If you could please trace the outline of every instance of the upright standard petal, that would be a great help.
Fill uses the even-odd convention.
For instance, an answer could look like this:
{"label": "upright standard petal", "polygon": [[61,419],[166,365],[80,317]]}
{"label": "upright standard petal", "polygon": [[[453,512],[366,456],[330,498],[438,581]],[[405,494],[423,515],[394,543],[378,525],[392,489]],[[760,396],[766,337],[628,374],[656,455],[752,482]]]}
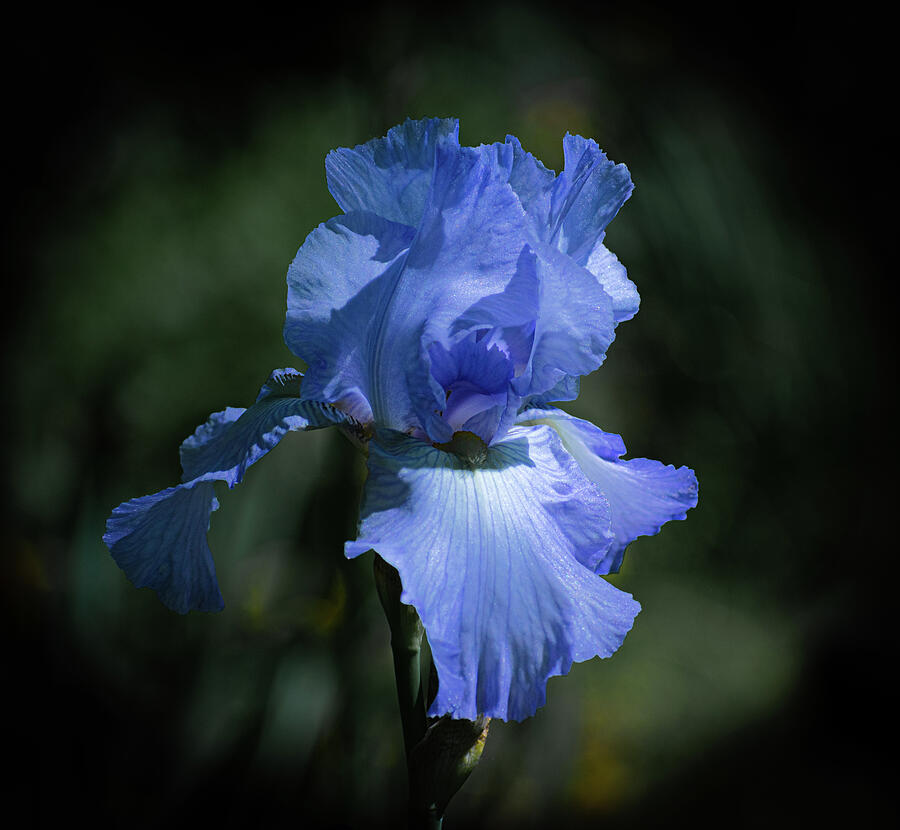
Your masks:
{"label": "upright standard petal", "polygon": [[[369,213],[360,212],[334,218],[311,232],[291,263],[287,276],[288,292],[284,339],[291,351],[309,364],[302,389],[303,398],[339,404],[359,420],[368,423],[375,419],[372,404],[376,380],[372,366],[373,340],[393,295],[415,233],[413,229]],[[397,422],[393,426],[402,429],[405,424]]]}
{"label": "upright standard petal", "polygon": [[392,428],[402,417],[402,409],[409,400],[417,423],[423,424],[432,411],[444,408],[439,389],[429,381],[428,350],[434,342],[450,348],[449,333],[456,318],[467,308],[486,295],[502,291],[516,272],[527,238],[527,219],[508,181],[513,156],[503,147],[452,148],[443,144],[436,149],[434,179],[422,219],[390,303],[373,339],[373,371],[378,379],[375,410],[388,416],[380,422]]}
{"label": "upright standard petal", "polygon": [[632,192],[633,186],[627,167],[623,164],[613,164],[593,140],[567,134],[564,138],[565,167],[554,183],[551,196],[550,227],[550,240],[555,242],[558,248],[580,264],[585,264],[590,253],[605,235],[605,229]]}
{"label": "upright standard petal", "polygon": [[328,153],[325,164],[329,190],[344,212],[368,211],[392,221],[416,227],[422,217],[431,184],[436,147],[443,142],[458,147],[458,119],[435,119],[409,120],[393,128],[385,136],[352,148],[339,148]]}
{"label": "upright standard petal", "polygon": [[593,274],[613,300],[613,312],[617,323],[631,318],[636,314],[640,299],[635,285],[627,277],[624,267],[602,244],[607,226],[631,194],[633,186],[627,166],[611,162],[593,140],[567,134],[564,139],[565,167],[553,185],[549,220],[550,242]]}
{"label": "upright standard petal", "polygon": [[289,347],[309,364],[303,395],[348,405],[355,416],[401,431],[419,428],[444,402],[438,383],[429,381],[428,348],[433,342],[451,348],[448,333],[454,320],[481,297],[502,291],[514,274],[528,237],[527,218],[508,182],[512,153],[504,147],[461,148],[441,142],[435,148],[434,174],[417,231],[370,214],[352,214],[332,220],[312,233],[298,253],[288,273],[288,311],[284,334]]}
{"label": "upright standard petal", "polygon": [[181,614],[191,610],[216,611],[224,605],[215,574],[215,569],[206,538],[211,513],[218,507],[212,481],[221,480],[234,488],[241,480],[247,468],[276,446],[287,432],[340,424],[353,432],[363,429],[352,417],[328,405],[299,399],[300,375],[292,369],[274,371],[262,389],[256,403],[248,409],[230,407],[215,414],[181,445],[181,459],[184,472],[181,485],[123,503],[112,512],[103,538],[115,560],[136,587],[152,587],[166,606]]}
{"label": "upright standard petal", "polygon": [[474,719],[480,714],[516,721],[532,715],[545,701],[548,678],[568,672],[573,662],[612,655],[621,643],[640,608],[631,596],[610,585],[586,566],[603,558],[610,544],[607,503],[564,450],[556,434],[547,427],[512,428],[505,439],[473,456],[461,457],[396,432],[382,431],[370,442],[369,469],[357,541],[346,544],[350,558],[372,548],[399,571],[404,588],[403,601],[416,607],[427,633],[439,679],[438,694],[428,714]]}
{"label": "upright standard petal", "polygon": [[635,285],[627,276],[626,269],[602,243],[606,227],[631,193],[633,186],[627,168],[622,164],[614,165],[592,140],[567,134],[564,140],[565,168],[558,178],[522,147],[516,137],[508,136],[506,141],[514,150],[514,163],[510,181],[530,219],[537,238],[560,250],[593,275],[611,299],[613,316],[616,323],[631,319],[637,312],[640,299]]}
{"label": "upright standard petal", "polygon": [[455,321],[452,332],[486,330],[494,327],[513,332],[528,325],[530,352],[517,369],[512,387],[521,400],[538,396],[566,382],[566,378],[589,374],[600,366],[615,335],[611,300],[592,275],[565,256],[545,244],[535,243],[537,247],[525,246],[516,273],[501,293],[484,297]]}
{"label": "upright standard petal", "polygon": [[518,138],[507,134],[506,143],[512,147],[514,156],[513,165],[510,182],[520,201],[533,223],[538,237],[543,240],[548,239],[550,220],[550,196],[556,177],[555,172],[546,168],[543,163],[523,148]]}
{"label": "upright standard petal", "polygon": [[559,410],[538,408],[522,412],[516,423],[528,425],[547,425],[555,430],[566,449],[577,462],[584,475],[597,486],[607,499],[610,505],[613,542],[608,552],[595,566],[597,573],[614,573],[620,569],[626,546],[638,536],[656,534],[667,521],[685,519],[687,510],[696,506],[698,499],[698,482],[693,470],[683,466],[678,468],[645,458],[624,460],[625,446],[620,436],[605,432],[587,421],[573,417]]}

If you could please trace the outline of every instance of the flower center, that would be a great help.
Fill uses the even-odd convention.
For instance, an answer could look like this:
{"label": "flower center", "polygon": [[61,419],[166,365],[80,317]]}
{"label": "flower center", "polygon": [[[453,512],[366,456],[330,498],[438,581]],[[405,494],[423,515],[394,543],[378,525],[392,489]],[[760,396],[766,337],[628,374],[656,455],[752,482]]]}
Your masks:
{"label": "flower center", "polygon": [[455,455],[461,459],[470,467],[479,467],[487,460],[488,446],[479,436],[469,431],[456,431],[450,441],[442,444],[433,444],[436,448]]}
{"label": "flower center", "polygon": [[508,403],[509,383],[514,374],[513,362],[503,344],[495,342],[481,332],[475,332],[447,348],[436,342],[429,349],[432,377],[441,385],[445,394],[445,405],[439,417],[455,432],[469,432],[479,436],[482,441],[489,442]]}

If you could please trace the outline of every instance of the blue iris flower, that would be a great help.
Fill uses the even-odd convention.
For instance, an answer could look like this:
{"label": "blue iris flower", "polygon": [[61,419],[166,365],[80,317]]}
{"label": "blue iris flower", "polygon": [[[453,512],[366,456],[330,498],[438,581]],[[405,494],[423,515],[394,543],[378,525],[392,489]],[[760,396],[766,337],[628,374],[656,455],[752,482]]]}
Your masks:
{"label": "blue iris flower", "polygon": [[577,397],[579,378],[600,367],[618,324],[635,316],[640,299],[623,266],[603,244],[605,228],[633,190],[628,169],[610,161],[592,140],[566,134],[564,170],[556,176],[512,138],[490,145],[460,147],[456,119],[407,120],[380,139],[331,152],[326,159],[327,184],[343,213],[311,231],[289,268],[285,343],[309,366],[305,376],[287,368],[273,373],[250,408],[217,411],[181,445],[182,483],[123,504],[113,511],[103,540],[134,585],[151,587],[176,612],[220,610],[223,604],[206,538],[218,480],[232,486],[288,432],[336,425],[367,447],[368,469],[357,539],[344,547],[349,558],[373,549],[401,574],[404,602],[416,607],[426,630],[440,684],[429,714],[523,720],[544,703],[548,678],[568,672],[573,662],[609,656],[619,647],[641,606],[601,577],[619,569],[627,543],[685,515],[698,501],[694,472],[645,459],[626,460],[622,439],[550,405]]}

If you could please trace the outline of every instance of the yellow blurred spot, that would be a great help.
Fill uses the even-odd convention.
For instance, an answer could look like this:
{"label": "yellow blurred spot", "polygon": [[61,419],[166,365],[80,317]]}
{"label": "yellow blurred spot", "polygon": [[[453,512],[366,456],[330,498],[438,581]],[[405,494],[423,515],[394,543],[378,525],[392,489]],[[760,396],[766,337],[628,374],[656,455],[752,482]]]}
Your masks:
{"label": "yellow blurred spot", "polygon": [[51,580],[47,570],[45,557],[37,546],[28,540],[21,539],[13,542],[10,546],[10,555],[0,562],[0,603],[19,624],[27,626],[38,624],[44,604],[40,595],[49,593],[51,589]]}
{"label": "yellow blurred spot", "polygon": [[525,149],[532,153],[548,167],[557,171],[562,168],[562,139],[567,131],[577,135],[590,136],[594,130],[589,103],[589,91],[578,82],[554,84],[536,89],[521,114],[523,123],[522,134],[529,136]]}
{"label": "yellow blurred spot", "polygon": [[346,606],[346,586],[342,574],[337,570],[327,597],[313,599],[308,609],[308,621],[311,627],[320,635],[325,635],[334,629],[342,621]]}
{"label": "yellow blurred spot", "polygon": [[585,812],[611,812],[627,798],[630,778],[628,766],[621,758],[614,745],[600,736],[586,733],[579,760],[575,767],[576,772],[570,786],[571,797]]}
{"label": "yellow blurred spot", "polygon": [[44,562],[37,548],[31,542],[23,542],[16,552],[14,578],[19,585],[28,589],[43,591],[48,591],[50,586]]}
{"label": "yellow blurred spot", "polygon": [[251,586],[244,604],[244,611],[246,616],[246,620],[250,628],[257,631],[264,629],[265,625],[265,593],[261,584],[257,583]]}
{"label": "yellow blurred spot", "polygon": [[299,594],[289,589],[285,591],[281,589],[283,575],[278,568],[259,568],[246,582],[241,603],[242,623],[250,630],[258,633],[267,632],[282,632],[300,629],[323,637],[335,629],[344,620],[347,601],[347,591],[344,579],[340,571],[334,574],[326,595],[320,596]]}

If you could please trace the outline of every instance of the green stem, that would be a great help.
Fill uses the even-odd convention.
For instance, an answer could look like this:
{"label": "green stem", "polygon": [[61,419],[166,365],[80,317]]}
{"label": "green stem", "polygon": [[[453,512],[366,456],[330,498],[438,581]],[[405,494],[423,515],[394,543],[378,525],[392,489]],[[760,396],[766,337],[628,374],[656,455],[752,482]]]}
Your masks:
{"label": "green stem", "polygon": [[420,658],[420,648],[409,648],[404,642],[397,643],[393,636],[391,642],[399,705],[407,760],[416,744],[421,740],[425,732],[424,702],[421,691],[419,662]]}
{"label": "green stem", "polygon": [[[438,678],[428,648],[424,659],[422,653],[424,629],[415,609],[401,602],[402,586],[398,571],[376,554],[374,561],[375,581],[391,632],[391,643],[406,756],[409,787],[409,830],[441,830],[443,814],[450,800],[468,777],[480,759],[488,731],[489,719],[482,716],[473,721],[444,717],[427,719],[426,712],[437,691]],[[422,668],[425,662],[424,679]]]}
{"label": "green stem", "polygon": [[409,826],[410,830],[441,830],[442,826],[443,816],[439,814],[436,807],[432,807],[426,810],[418,810],[414,805],[410,805]]}
{"label": "green stem", "polygon": [[426,729],[426,704],[421,682],[420,658],[424,628],[414,608],[401,602],[402,585],[397,571],[376,554],[374,562],[375,581],[391,632],[391,645],[406,756],[408,765],[413,748],[423,739]]}

